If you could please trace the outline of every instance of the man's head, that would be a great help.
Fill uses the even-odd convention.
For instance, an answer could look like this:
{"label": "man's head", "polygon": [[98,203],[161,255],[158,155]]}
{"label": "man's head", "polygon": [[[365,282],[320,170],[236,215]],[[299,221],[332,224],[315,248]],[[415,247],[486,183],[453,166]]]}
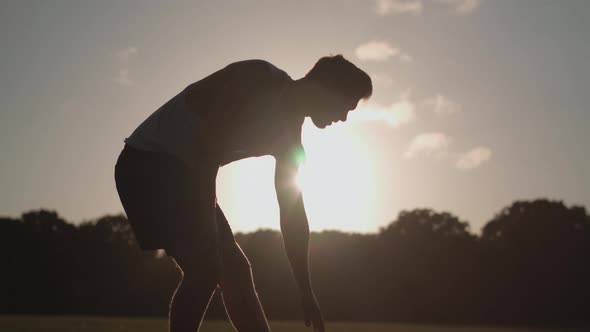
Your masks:
{"label": "man's head", "polygon": [[299,97],[304,101],[302,105],[306,116],[310,116],[315,125],[320,128],[324,128],[334,122],[346,120],[347,115],[350,110],[354,110],[360,100],[369,98],[372,93],[372,85],[371,78],[363,71],[347,60],[341,55],[322,57],[306,75],[300,82]]}

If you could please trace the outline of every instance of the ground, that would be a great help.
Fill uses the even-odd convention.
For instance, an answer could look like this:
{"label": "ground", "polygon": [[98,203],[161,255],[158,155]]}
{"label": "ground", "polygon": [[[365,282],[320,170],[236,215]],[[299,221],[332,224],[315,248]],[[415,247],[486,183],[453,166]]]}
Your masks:
{"label": "ground", "polygon": [[[104,332],[112,331],[145,332],[167,332],[166,319],[105,318],[95,317],[55,317],[33,316],[0,316],[0,331],[21,332]],[[510,328],[478,327],[452,327],[417,325],[376,323],[356,323],[326,322],[326,332],[355,332],[359,331],[368,332],[525,332],[542,331],[547,332],[580,331],[584,330],[544,329]],[[306,328],[302,322],[282,321],[275,321],[271,323],[272,332],[313,332],[311,328]],[[205,322],[200,332],[233,332],[234,330],[228,322],[219,322]]]}

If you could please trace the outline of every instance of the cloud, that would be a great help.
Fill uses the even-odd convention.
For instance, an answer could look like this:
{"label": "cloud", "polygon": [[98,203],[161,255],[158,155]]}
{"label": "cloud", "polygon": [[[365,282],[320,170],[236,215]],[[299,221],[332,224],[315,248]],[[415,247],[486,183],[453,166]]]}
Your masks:
{"label": "cloud", "polygon": [[468,14],[474,11],[481,4],[481,0],[433,0],[435,1],[442,4],[448,5],[454,8],[457,13],[460,14]]}
{"label": "cloud", "polygon": [[392,57],[397,57],[400,61],[405,62],[411,62],[412,58],[408,54],[404,53],[398,48],[391,46],[388,42],[384,41],[373,40],[358,46],[355,51],[356,56],[361,60],[368,61],[385,61]]}
{"label": "cloud", "polygon": [[129,46],[129,47],[115,51],[114,56],[118,59],[120,60],[127,61],[138,54],[138,50],[137,48],[133,46]]}
{"label": "cloud", "polygon": [[448,115],[453,114],[460,111],[460,105],[441,94],[438,94],[433,97],[425,100],[423,103],[425,107],[432,109],[434,113],[440,116]]}
{"label": "cloud", "polygon": [[128,86],[133,85],[133,81],[130,79],[129,74],[129,70],[126,68],[122,68],[124,69],[120,69],[118,74],[114,79],[117,84],[124,86]]}
{"label": "cloud", "polygon": [[419,15],[423,13],[424,6],[421,0],[377,0],[375,3],[375,12],[380,15],[384,16],[392,13],[397,14],[408,14]]}
{"label": "cloud", "polygon": [[114,51],[113,55],[121,67],[118,72],[114,79],[117,84],[124,86],[129,86],[134,84],[129,75],[129,70],[128,68],[130,60],[138,55],[138,51],[137,47],[133,46],[128,46],[128,47]]}
{"label": "cloud", "polygon": [[409,55],[405,53],[400,53],[399,56],[400,61],[403,62],[408,63],[413,61],[413,58]]}
{"label": "cloud", "polygon": [[373,103],[369,103],[360,105],[357,110],[349,113],[348,120],[359,121],[383,121],[394,128],[413,122],[416,118],[415,104],[405,97],[403,99],[388,106],[384,106]]}
{"label": "cloud", "polygon": [[492,153],[491,149],[487,148],[488,147],[479,146],[460,155],[455,165],[458,168],[462,170],[469,170],[477,167],[491,159]]}
{"label": "cloud", "polygon": [[421,155],[441,159],[447,154],[447,150],[452,140],[446,134],[438,132],[434,132],[430,133],[424,133],[416,136],[409,144],[403,156],[408,159],[414,158]]}
{"label": "cloud", "polygon": [[391,14],[410,14],[416,16],[421,15],[424,11],[427,5],[429,5],[433,3],[453,8],[456,13],[462,15],[471,13],[481,5],[482,0],[375,0],[374,7],[375,12],[379,15],[384,16]]}

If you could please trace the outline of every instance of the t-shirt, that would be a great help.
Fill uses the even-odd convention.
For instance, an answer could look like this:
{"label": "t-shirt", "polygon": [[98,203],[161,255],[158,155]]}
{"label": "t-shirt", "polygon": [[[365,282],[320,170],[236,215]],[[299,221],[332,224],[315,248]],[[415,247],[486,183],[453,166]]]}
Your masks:
{"label": "t-shirt", "polygon": [[155,111],[140,124],[124,142],[137,149],[167,153],[179,158],[192,167],[199,162],[199,158],[208,148],[202,134],[209,124],[207,120],[213,116],[222,117],[235,129],[230,133],[222,133],[227,137],[218,137],[226,142],[227,153],[239,154],[264,140],[268,140],[273,133],[264,134],[269,128],[269,121],[277,120],[280,115],[280,110],[276,109],[282,93],[293,81],[288,74],[264,60],[247,60],[233,63],[187,87]]}

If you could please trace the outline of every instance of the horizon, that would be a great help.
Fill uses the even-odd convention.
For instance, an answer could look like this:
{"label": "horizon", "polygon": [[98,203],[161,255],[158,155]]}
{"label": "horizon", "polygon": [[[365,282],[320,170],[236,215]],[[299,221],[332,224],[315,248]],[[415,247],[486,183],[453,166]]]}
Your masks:
{"label": "horizon", "polygon": [[[447,211],[441,211],[426,207],[404,210],[400,211],[400,213],[415,213],[421,210],[425,210],[437,214],[443,214],[447,213],[453,217],[457,217],[459,221],[467,223],[467,232],[477,237],[481,237],[483,229],[488,223],[494,220],[500,212],[503,212],[517,203],[523,203],[528,204],[541,202],[556,203],[560,203],[568,209],[578,208],[582,208],[585,212],[589,212],[586,206],[580,205],[569,205],[561,200],[556,200],[544,198],[538,198],[529,200],[516,200],[503,207],[495,213],[493,217],[490,217],[480,229],[473,229],[470,222],[461,218],[461,217]],[[75,221],[69,220],[62,215],[57,210],[40,207],[23,211],[21,215],[17,216],[12,216],[0,215],[0,218],[19,219],[25,214],[32,213],[45,212],[56,213],[57,217],[62,219],[67,223],[77,227],[81,225],[93,224],[102,219],[106,218],[122,216],[127,219],[125,213],[121,212],[114,214],[103,214],[94,218],[90,218],[79,221]],[[345,234],[364,235],[377,235],[381,233],[390,226],[400,221],[400,214],[376,230],[363,232],[361,231],[325,228],[318,230],[310,230],[310,233],[320,234],[325,232],[329,233],[333,232]],[[280,233],[279,229],[267,227],[263,227],[254,229],[242,231],[240,230],[234,231],[234,235],[241,234],[245,235],[260,232],[270,231]]]}

